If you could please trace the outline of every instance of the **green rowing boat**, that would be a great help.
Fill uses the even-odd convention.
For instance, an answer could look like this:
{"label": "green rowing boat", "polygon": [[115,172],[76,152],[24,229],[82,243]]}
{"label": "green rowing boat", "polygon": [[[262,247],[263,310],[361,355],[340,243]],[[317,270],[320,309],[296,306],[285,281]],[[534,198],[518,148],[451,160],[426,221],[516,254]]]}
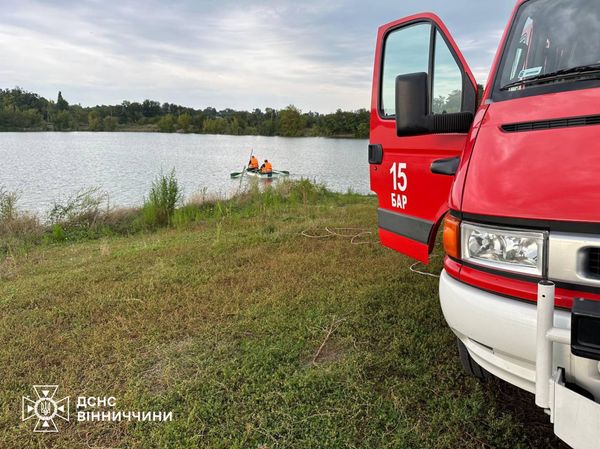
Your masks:
{"label": "green rowing boat", "polygon": [[256,177],[260,179],[271,179],[289,176],[290,172],[285,170],[275,170],[270,174],[265,174],[258,172],[260,171],[247,169],[246,168],[245,172],[232,172],[230,175],[231,178],[238,178],[245,174],[246,176]]}

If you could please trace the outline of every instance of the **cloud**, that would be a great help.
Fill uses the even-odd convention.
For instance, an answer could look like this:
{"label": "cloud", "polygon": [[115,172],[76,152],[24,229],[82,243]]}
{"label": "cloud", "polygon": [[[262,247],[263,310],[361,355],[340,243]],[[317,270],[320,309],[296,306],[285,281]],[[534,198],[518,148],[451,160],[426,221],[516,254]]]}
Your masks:
{"label": "cloud", "polygon": [[18,85],[54,99],[59,89],[70,102],[87,105],[117,103],[123,100],[141,100],[148,98],[199,107],[251,109],[255,107],[283,107],[292,102],[305,110],[327,111],[368,107],[376,29],[379,25],[424,8],[435,10],[446,21],[480,82],[484,80],[514,0],[503,0],[480,6],[468,0],[457,0],[451,3],[441,0],[367,3],[358,1],[249,1],[177,1],[173,2],[124,0],[114,3],[94,0],[80,1],[7,0],[0,18],[0,49],[4,63],[0,70],[0,84],[4,87]]}

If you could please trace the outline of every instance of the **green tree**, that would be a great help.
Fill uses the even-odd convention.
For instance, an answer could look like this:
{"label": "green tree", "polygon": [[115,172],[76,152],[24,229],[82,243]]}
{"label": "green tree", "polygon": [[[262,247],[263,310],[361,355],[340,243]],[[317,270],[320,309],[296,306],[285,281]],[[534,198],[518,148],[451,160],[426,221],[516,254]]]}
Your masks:
{"label": "green tree", "polygon": [[441,95],[433,99],[432,110],[436,113],[451,113],[460,112],[461,110],[462,94],[461,90],[457,89],[449,93],[446,98]]}
{"label": "green tree", "polygon": [[157,124],[160,131],[161,132],[163,132],[170,133],[174,131],[174,119],[172,115],[168,114],[162,117],[161,117]]}
{"label": "green tree", "polygon": [[228,128],[227,121],[221,117],[213,119],[206,119],[203,124],[203,130],[202,128],[203,133],[208,134],[225,134],[227,131],[227,126]]}
{"label": "green tree", "polygon": [[190,114],[186,113],[184,113],[179,116],[177,122],[179,130],[180,129],[184,131],[184,132],[188,132],[190,127],[191,122],[191,118]]}
{"label": "green tree", "polygon": [[267,118],[260,122],[260,123],[258,127],[258,133],[261,135],[268,136],[272,136],[276,134],[275,125],[274,121],[270,118]]}
{"label": "green tree", "polygon": [[54,116],[53,121],[54,129],[58,131],[65,131],[71,129],[72,120],[69,112],[65,111],[58,111]]}
{"label": "green tree", "polygon": [[370,125],[367,123],[365,123],[364,122],[359,124],[355,133],[354,136],[358,138],[369,138],[370,130]]}
{"label": "green tree", "polygon": [[97,111],[93,110],[88,114],[88,129],[91,131],[101,131],[102,129],[102,122],[99,115]]}
{"label": "green tree", "polygon": [[82,123],[87,124],[88,118],[88,108],[84,108],[79,105],[69,105],[69,112],[73,119],[74,126],[77,127]]}
{"label": "green tree", "polygon": [[233,118],[229,124],[228,129],[228,134],[233,135],[240,135],[244,133],[243,127],[240,124],[237,117],[233,117]]}
{"label": "green tree", "polygon": [[56,103],[56,107],[58,111],[64,111],[68,110],[69,106],[68,102],[63,98],[61,91],[59,91],[58,94],[57,102]]}
{"label": "green tree", "polygon": [[461,112],[462,96],[462,91],[458,89],[448,94],[446,102],[446,107],[449,112]]}
{"label": "green tree", "polygon": [[432,104],[432,111],[435,113],[440,113],[444,110],[446,102],[444,96],[441,95],[433,99]]}
{"label": "green tree", "polygon": [[43,122],[42,117],[39,111],[33,108],[28,108],[24,113],[24,120],[27,128],[41,127]]}
{"label": "green tree", "polygon": [[304,129],[304,121],[300,110],[292,105],[290,105],[280,112],[280,135],[285,136],[292,137],[301,135]]}
{"label": "green tree", "polygon": [[115,117],[110,116],[106,116],[103,120],[103,127],[104,131],[115,131],[117,127],[118,123],[118,119]]}
{"label": "green tree", "polygon": [[146,99],[142,104],[142,112],[145,117],[155,117],[161,114],[161,106],[159,102]]}

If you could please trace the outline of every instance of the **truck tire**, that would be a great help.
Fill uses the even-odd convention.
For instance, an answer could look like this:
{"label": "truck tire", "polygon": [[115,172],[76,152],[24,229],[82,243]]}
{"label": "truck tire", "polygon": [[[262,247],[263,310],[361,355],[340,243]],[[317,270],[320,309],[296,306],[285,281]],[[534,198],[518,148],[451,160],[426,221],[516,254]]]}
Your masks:
{"label": "truck tire", "polygon": [[461,340],[457,338],[457,342],[460,360],[463,368],[466,373],[477,378],[482,381],[486,381],[492,378],[492,375],[488,371],[481,367],[478,363],[473,360],[464,344]]}

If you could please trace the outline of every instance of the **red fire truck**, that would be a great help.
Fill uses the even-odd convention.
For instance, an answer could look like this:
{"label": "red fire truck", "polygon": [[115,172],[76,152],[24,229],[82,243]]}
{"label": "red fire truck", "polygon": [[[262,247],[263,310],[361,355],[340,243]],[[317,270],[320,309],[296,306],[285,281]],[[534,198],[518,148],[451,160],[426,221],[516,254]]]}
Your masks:
{"label": "red fire truck", "polygon": [[456,334],[461,362],[468,373],[483,379],[493,375],[535,394],[536,404],[545,409],[554,424],[555,433],[574,448],[600,448],[600,173],[600,0],[519,0],[503,36],[484,93],[480,93],[470,69],[444,23],[432,13],[416,14],[379,27],[372,90],[369,156],[371,189],[378,195],[379,240],[385,245],[427,264],[439,227],[443,225],[444,266],[439,285],[440,304],[449,327]]}

